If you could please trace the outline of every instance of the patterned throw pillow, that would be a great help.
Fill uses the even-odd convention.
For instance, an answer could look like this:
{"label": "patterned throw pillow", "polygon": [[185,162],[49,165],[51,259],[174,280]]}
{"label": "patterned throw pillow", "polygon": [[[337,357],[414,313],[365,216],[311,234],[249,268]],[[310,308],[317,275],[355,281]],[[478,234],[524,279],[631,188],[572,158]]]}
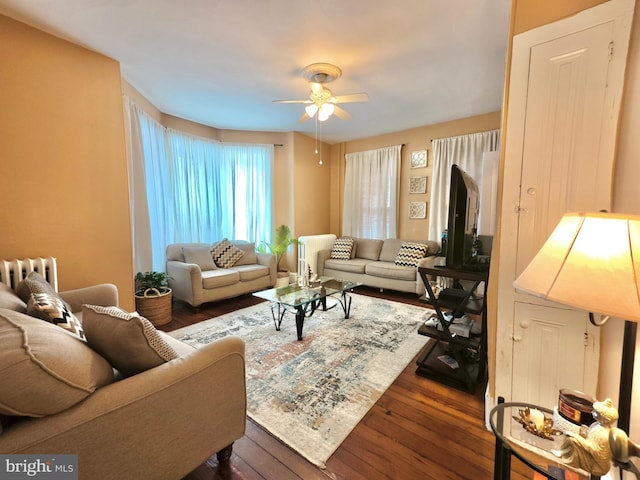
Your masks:
{"label": "patterned throw pillow", "polygon": [[35,271],[31,272],[17,285],[16,292],[23,301],[27,304],[32,293],[48,293],[53,295],[57,295],[57,293],[53,287],[46,280],[40,273]]}
{"label": "patterned throw pillow", "polygon": [[401,266],[417,267],[420,260],[426,256],[428,249],[428,245],[426,244],[409,242],[402,242],[401,246],[395,260],[395,264]]}
{"label": "patterned throw pillow", "polygon": [[85,337],[81,323],[70,310],[67,304],[60,298],[56,295],[48,293],[33,293],[30,297],[27,306],[27,314],[34,317],[50,322],[70,332],[84,340]]}
{"label": "patterned throw pillow", "polygon": [[232,266],[244,255],[244,251],[231,244],[229,240],[225,238],[219,242],[213,245],[211,252],[212,257],[216,265],[221,268],[228,268]]}
{"label": "patterned throw pillow", "polygon": [[351,258],[354,245],[354,239],[347,237],[342,237],[335,240],[333,244],[330,256],[331,259],[347,260]]}
{"label": "patterned throw pillow", "polygon": [[178,353],[167,343],[149,320],[135,313],[129,313],[117,307],[106,307],[84,304],[83,309],[83,325],[88,345],[109,361],[111,365],[125,375],[134,375],[179,357]]}

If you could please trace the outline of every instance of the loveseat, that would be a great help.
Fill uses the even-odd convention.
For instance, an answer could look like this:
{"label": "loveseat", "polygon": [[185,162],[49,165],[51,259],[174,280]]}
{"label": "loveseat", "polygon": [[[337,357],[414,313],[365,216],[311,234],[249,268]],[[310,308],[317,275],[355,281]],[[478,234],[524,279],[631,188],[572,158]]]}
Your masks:
{"label": "loveseat", "polygon": [[[222,461],[230,456],[232,443],[244,434],[246,419],[246,397],[243,341],[237,337],[226,337],[197,350],[155,329],[149,321],[114,307],[118,302],[117,289],[112,285],[101,285],[57,294],[63,303],[52,309],[53,300],[45,310],[56,318],[64,311],[66,319],[57,324],[26,314],[33,312],[34,299],[39,302],[47,295],[35,293],[26,302],[18,296],[14,288],[0,282],[0,432],[0,454],[77,454],[79,479],[179,479],[191,472],[216,452]],[[69,326],[77,321],[75,332]]]}
{"label": "loveseat", "polygon": [[197,307],[204,303],[225,299],[273,287],[277,279],[276,259],[273,254],[256,252],[254,243],[239,240],[233,241],[224,239],[213,244],[199,243],[178,243],[168,245],[166,249],[166,272],[169,277],[169,285],[172,289],[174,298],[184,301],[193,307]]}
{"label": "loveseat", "polygon": [[371,287],[414,293],[422,296],[425,292],[425,286],[418,272],[418,266],[432,266],[439,251],[439,244],[433,241],[408,241],[400,239],[373,239],[342,237],[335,240],[332,248],[318,251],[317,256],[318,275],[332,277],[344,280],[356,281]]}

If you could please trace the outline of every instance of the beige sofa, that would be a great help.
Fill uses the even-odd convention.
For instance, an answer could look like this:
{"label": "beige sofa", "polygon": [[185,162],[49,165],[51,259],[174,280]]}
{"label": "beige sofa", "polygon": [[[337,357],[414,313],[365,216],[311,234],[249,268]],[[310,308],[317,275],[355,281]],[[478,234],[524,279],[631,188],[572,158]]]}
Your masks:
{"label": "beige sofa", "polygon": [[[118,294],[114,285],[102,285],[59,294],[78,315],[87,335],[86,342],[59,326],[26,314],[27,306],[8,285],[0,283],[0,376],[0,454],[77,454],[79,479],[179,479],[191,472],[216,452],[222,460],[229,458],[233,441],[243,436],[246,422],[246,396],[243,340],[230,336],[196,350],[162,332],[157,332],[174,353],[175,358],[136,374],[125,377],[114,371],[110,363],[87,344],[92,337],[87,329],[90,317],[101,307],[81,307],[86,301],[94,305],[118,305]],[[109,324],[107,337],[118,334]],[[93,328],[107,324],[98,319]],[[101,309],[110,312],[113,308]]]}
{"label": "beige sofa", "polygon": [[256,252],[254,243],[243,241],[230,241],[233,246],[243,251],[243,255],[232,265],[225,269],[212,264],[210,254],[208,259],[201,255],[197,255],[198,249],[203,253],[211,250],[213,245],[202,243],[179,243],[168,245],[166,249],[166,272],[169,276],[169,285],[172,289],[174,298],[184,301],[193,307],[197,307],[204,303],[230,298],[264,289],[273,287],[277,279],[276,260],[273,254]]}
{"label": "beige sofa", "polygon": [[[356,238],[354,247],[349,259],[341,259],[331,258],[332,249],[320,250],[317,255],[317,266],[319,275],[332,277],[344,280],[356,281],[371,287],[414,293],[422,296],[425,292],[425,287],[416,267],[433,265],[439,250],[439,243],[432,241],[407,241],[400,239],[372,239]],[[416,266],[409,266],[398,264],[397,259],[403,243],[408,244],[414,243],[425,244],[427,248],[425,257],[416,261]]]}

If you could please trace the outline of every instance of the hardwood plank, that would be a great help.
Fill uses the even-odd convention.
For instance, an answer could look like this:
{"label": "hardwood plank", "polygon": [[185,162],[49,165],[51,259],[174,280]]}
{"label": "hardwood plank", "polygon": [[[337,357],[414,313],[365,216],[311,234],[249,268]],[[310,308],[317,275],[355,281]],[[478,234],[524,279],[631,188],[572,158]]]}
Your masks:
{"label": "hardwood plank", "polygon": [[[322,480],[329,478],[336,480],[369,480],[388,479],[397,480],[432,479],[493,479],[493,461],[495,438],[486,428],[484,420],[484,387],[480,385],[473,395],[415,375],[415,359],[406,368],[328,460],[326,470],[317,468],[252,421],[247,419],[246,434],[234,444],[233,454],[229,462],[219,464],[214,456],[188,476],[188,480]],[[250,294],[204,305],[195,312],[187,305],[175,301],[172,322],[159,328],[168,331],[173,330],[263,302]],[[425,306],[416,295],[359,287],[357,293],[421,306]],[[512,462],[512,480],[532,479],[533,471],[513,457]]]}

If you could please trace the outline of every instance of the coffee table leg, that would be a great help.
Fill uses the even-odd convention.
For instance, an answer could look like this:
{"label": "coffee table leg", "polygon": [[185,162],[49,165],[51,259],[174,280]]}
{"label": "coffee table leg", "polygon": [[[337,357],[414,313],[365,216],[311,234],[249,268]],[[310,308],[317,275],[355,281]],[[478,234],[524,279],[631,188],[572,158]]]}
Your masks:
{"label": "coffee table leg", "polygon": [[[278,303],[271,303],[271,310],[272,316],[276,330],[276,331],[280,331],[283,318],[287,308]],[[277,304],[277,315],[275,310]]]}
{"label": "coffee table leg", "polygon": [[341,300],[340,302],[343,308],[344,314],[345,314],[344,318],[349,320],[350,314],[350,310],[352,298],[348,295],[346,291],[343,291],[341,296]]}
{"label": "coffee table leg", "polygon": [[302,339],[302,334],[305,315],[305,312],[302,306],[298,306],[297,308],[296,306],[296,327],[298,340],[301,341]]}

